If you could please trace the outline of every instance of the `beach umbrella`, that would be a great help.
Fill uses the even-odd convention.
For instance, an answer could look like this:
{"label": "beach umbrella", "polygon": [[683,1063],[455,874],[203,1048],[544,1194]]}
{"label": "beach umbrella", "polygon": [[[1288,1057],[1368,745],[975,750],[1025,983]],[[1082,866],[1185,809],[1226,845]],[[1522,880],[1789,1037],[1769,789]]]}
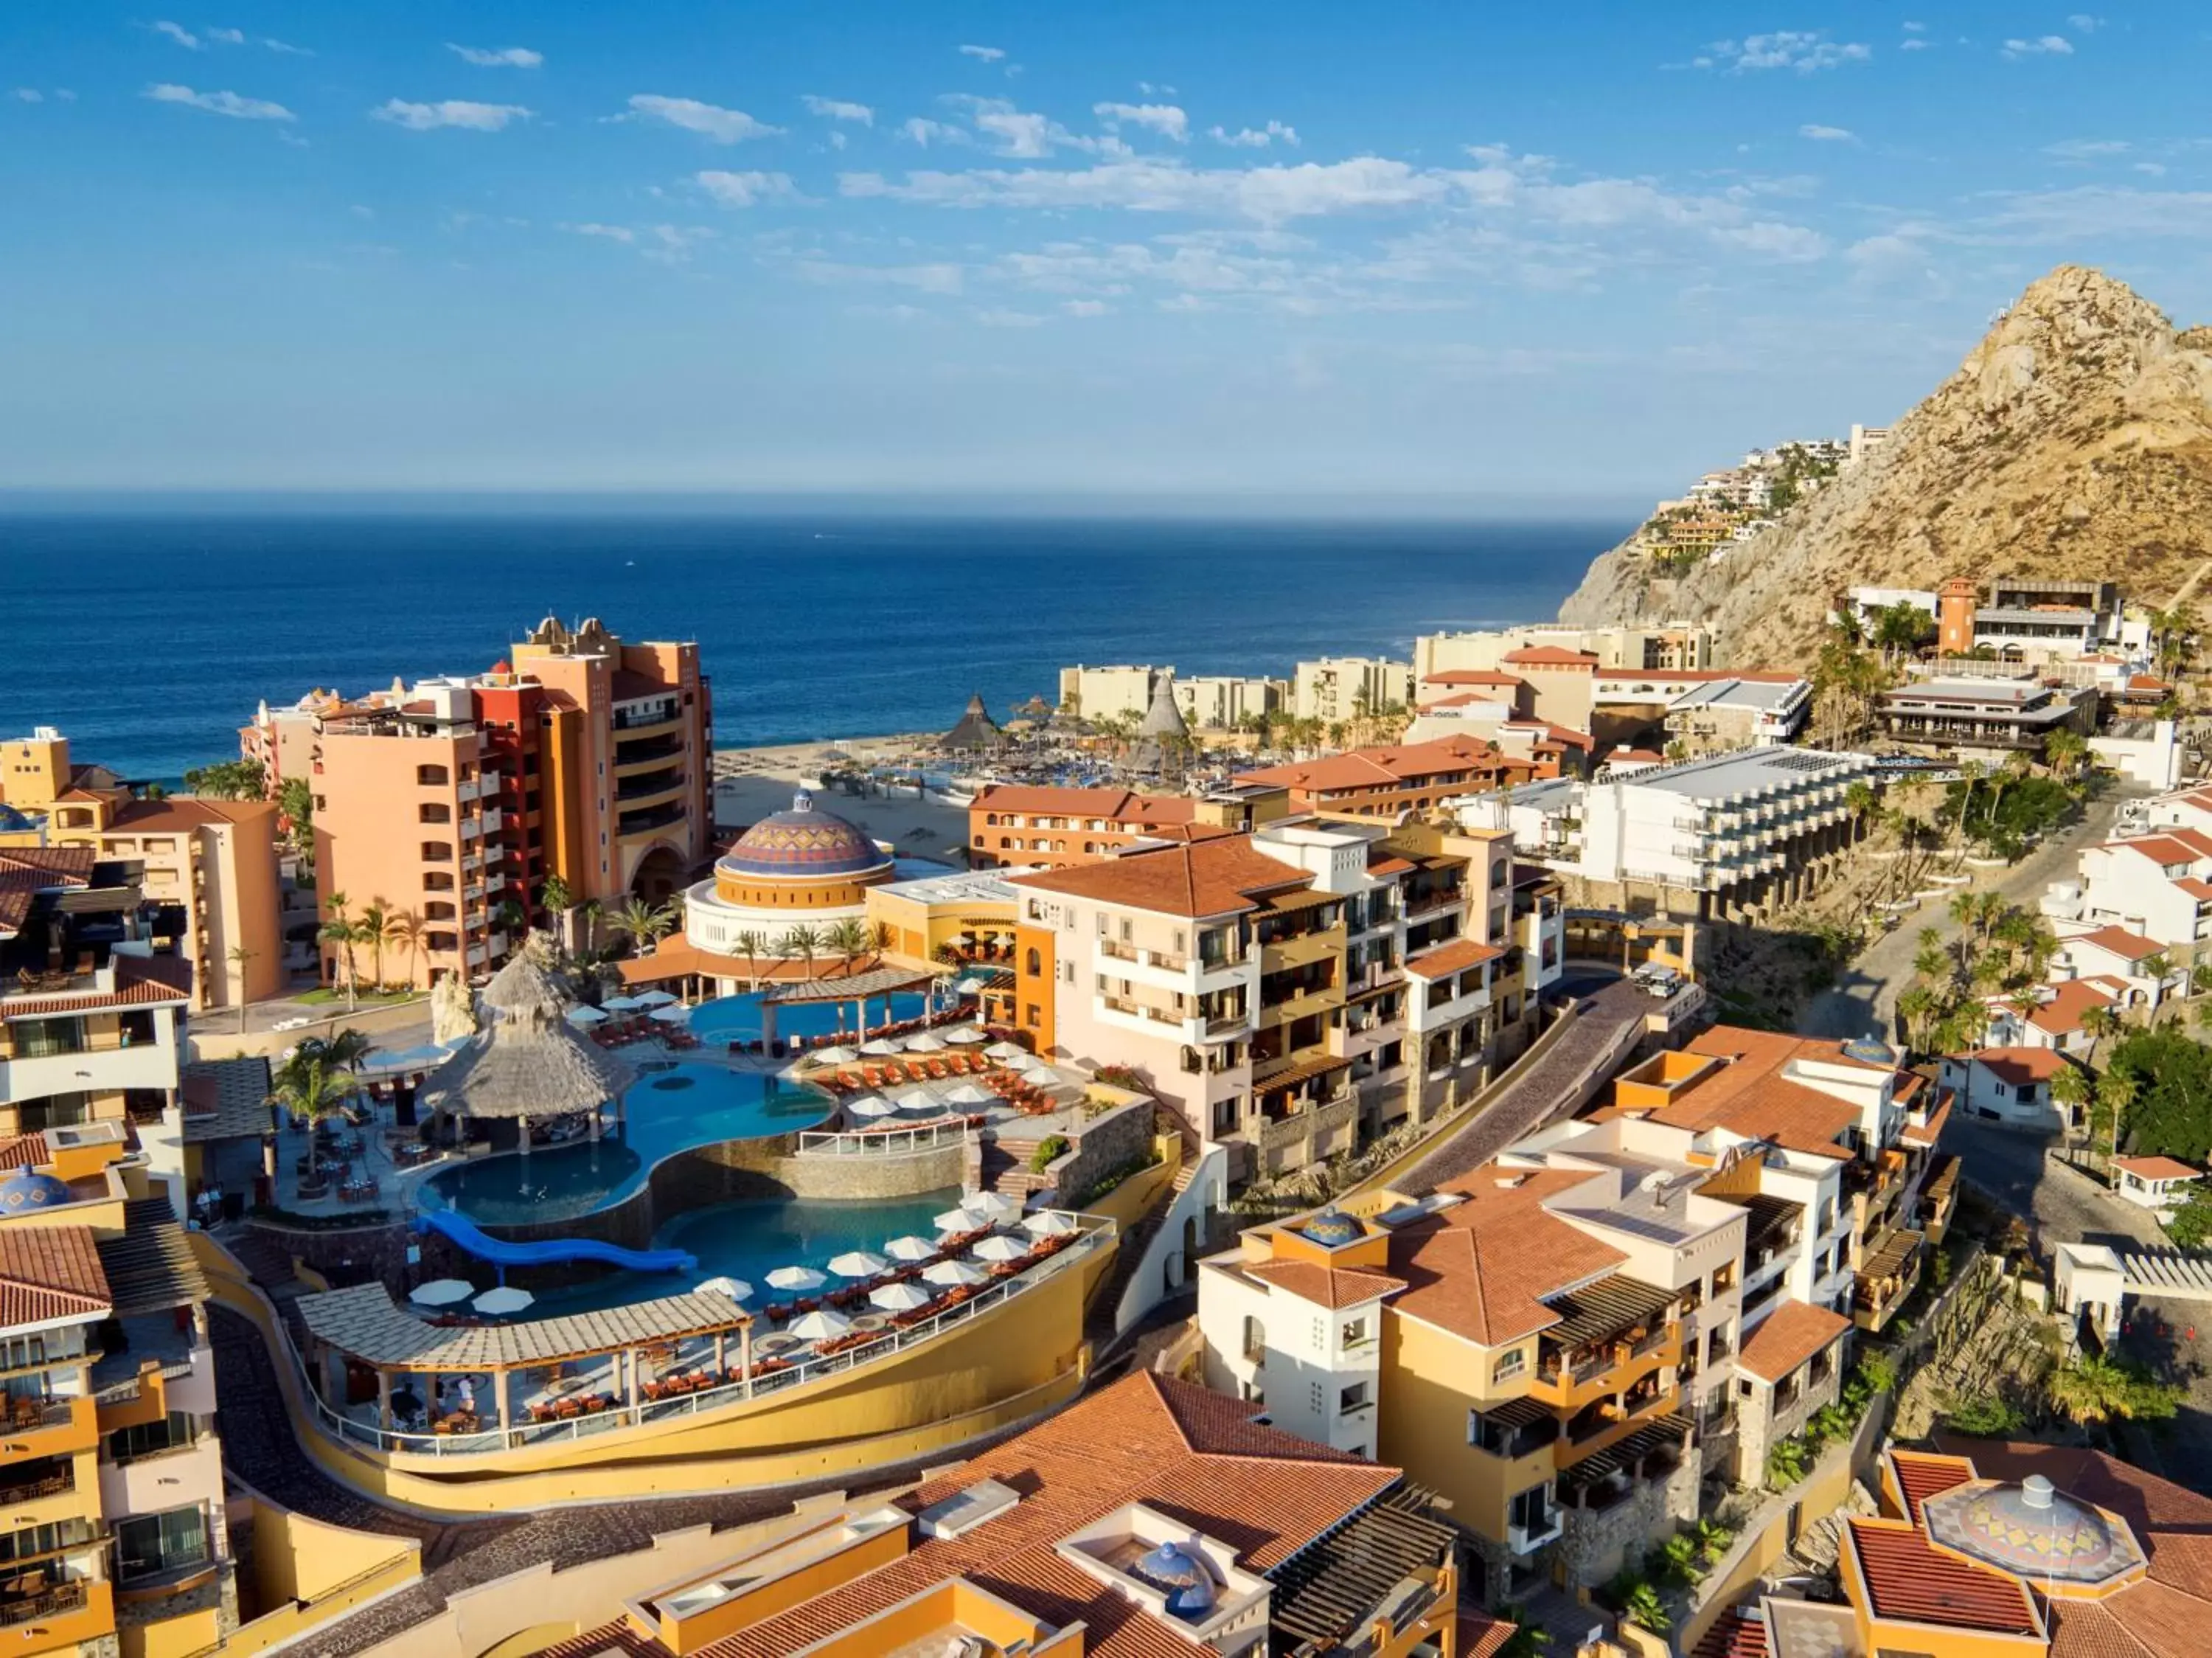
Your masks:
{"label": "beach umbrella", "polygon": [[963,1027],[943,1032],[943,1039],[947,1043],[964,1046],[985,1042],[987,1039],[984,1033],[974,1027]]}
{"label": "beach umbrella", "polygon": [[656,1007],[648,1016],[655,1021],[673,1025],[687,1021],[692,1014],[693,1009],[680,1003]]}
{"label": "beach umbrella", "polygon": [[602,1007],[608,1010],[626,1012],[637,1010],[641,1004],[635,998],[626,996],[617,996],[603,999]]}
{"label": "beach umbrella", "polygon": [[842,1314],[829,1308],[821,1308],[802,1315],[787,1326],[787,1333],[805,1340],[816,1341],[830,1339],[846,1333],[851,1327],[851,1321]]}
{"label": "beach umbrella", "polygon": [[678,1003],[679,998],[664,991],[655,989],[635,996],[632,1000],[636,1007],[641,1009],[660,1008]]}
{"label": "beach umbrella", "polygon": [[928,1304],[934,1298],[926,1291],[911,1283],[902,1283],[884,1286],[872,1291],[868,1298],[871,1304],[885,1311],[893,1313],[911,1311]]}
{"label": "beach umbrella", "polygon": [[531,1292],[519,1288],[501,1286],[486,1291],[476,1297],[472,1304],[477,1312],[489,1315],[505,1315],[520,1312],[532,1305],[535,1298]]}
{"label": "beach umbrella", "polygon": [[986,1223],[981,1217],[963,1206],[943,1212],[933,1217],[933,1223],[941,1233],[957,1233],[969,1231]]}
{"label": "beach umbrella", "polygon": [[973,1287],[988,1282],[988,1273],[964,1260],[945,1260],[924,1268],[921,1277],[926,1283],[945,1287],[962,1286]]}
{"label": "beach umbrella", "polygon": [[986,1048],[985,1052],[988,1057],[1003,1061],[1030,1058],[1028,1051],[1012,1042],[1000,1041]]}
{"label": "beach umbrella", "polygon": [[988,1105],[999,1103],[999,1096],[978,1084],[972,1082],[964,1082],[949,1090],[944,1097],[945,1103],[955,1105]]}
{"label": "beach umbrella", "polygon": [[905,1044],[906,1051],[912,1052],[933,1053],[944,1051],[946,1045],[942,1039],[925,1030],[907,1039]]}
{"label": "beach umbrella", "polygon": [[804,1266],[792,1266],[773,1270],[766,1276],[769,1286],[781,1290],[805,1291],[819,1289],[827,1282],[825,1276],[817,1270]]}
{"label": "beach umbrella", "polygon": [[978,1259],[997,1262],[1009,1261],[1024,1257],[1030,1253],[1030,1247],[1022,1240],[1005,1234],[994,1234],[979,1241],[975,1247],[973,1253]]}
{"label": "beach umbrella", "polygon": [[813,1051],[809,1057],[814,1063],[828,1065],[842,1065],[854,1063],[860,1056],[854,1049],[842,1045],[835,1045]]}
{"label": "beach umbrella", "polygon": [[963,1199],[962,1207],[984,1222],[1000,1223],[1019,1217],[1024,1207],[1019,1202],[996,1192],[983,1192]]}
{"label": "beach umbrella", "polygon": [[610,1015],[598,1008],[587,1005],[578,1005],[568,1009],[564,1016],[569,1023],[581,1027],[592,1026],[606,1021]]}
{"label": "beach umbrella", "polygon": [[1069,1234],[1079,1230],[1076,1222],[1067,1215],[1060,1211],[1045,1210],[1027,1216],[1021,1223],[1022,1229],[1031,1236],[1041,1237]]}
{"label": "beach umbrella", "polygon": [[859,1050],[860,1055],[877,1057],[895,1056],[902,1051],[898,1043],[891,1039],[879,1038],[872,1039],[863,1044]]}
{"label": "beach umbrella", "polygon": [[722,1295],[735,1301],[743,1301],[750,1298],[753,1293],[751,1285],[724,1275],[708,1279],[698,1285],[695,1293]]}
{"label": "beach umbrella", "polygon": [[939,1252],[934,1240],[916,1235],[906,1235],[890,1240],[883,1247],[883,1253],[892,1259],[903,1262],[913,1262],[930,1259]]}
{"label": "beach umbrella", "polygon": [[461,1280],[447,1278],[428,1282],[416,1287],[410,1295],[410,1301],[422,1306],[440,1307],[453,1305],[467,1300],[477,1293],[471,1284]]}
{"label": "beach umbrella", "polygon": [[866,1278],[879,1275],[887,1269],[889,1263],[883,1256],[864,1250],[854,1250],[832,1258],[828,1264],[829,1271],[837,1276],[848,1278]]}
{"label": "beach umbrella", "polygon": [[892,1101],[879,1095],[866,1095],[845,1103],[847,1110],[856,1117],[872,1119],[892,1115],[899,1109]]}
{"label": "beach umbrella", "polygon": [[942,1108],[939,1097],[927,1088],[917,1086],[909,1088],[892,1096],[899,1110],[910,1112],[937,1112]]}

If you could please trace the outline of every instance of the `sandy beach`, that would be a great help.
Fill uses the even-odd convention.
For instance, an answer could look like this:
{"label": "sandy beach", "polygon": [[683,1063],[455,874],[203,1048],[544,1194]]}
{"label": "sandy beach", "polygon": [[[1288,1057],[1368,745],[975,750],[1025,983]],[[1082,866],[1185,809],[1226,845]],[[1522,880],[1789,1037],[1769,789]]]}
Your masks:
{"label": "sandy beach", "polygon": [[[905,735],[715,751],[714,812],[718,828],[747,826],[772,813],[787,808],[802,777],[818,777],[835,753],[865,764],[898,761],[935,742],[933,735]],[[967,833],[966,811],[916,799],[911,790],[863,796],[834,789],[823,792],[818,804],[855,824],[872,838],[890,844],[899,854],[957,863]]]}

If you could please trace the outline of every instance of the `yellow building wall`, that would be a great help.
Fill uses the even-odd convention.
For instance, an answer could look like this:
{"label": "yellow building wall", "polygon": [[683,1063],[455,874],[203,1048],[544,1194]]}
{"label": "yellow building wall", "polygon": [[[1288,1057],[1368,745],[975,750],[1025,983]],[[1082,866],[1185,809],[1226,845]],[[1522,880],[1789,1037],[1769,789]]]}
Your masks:
{"label": "yellow building wall", "polygon": [[122,1658],[193,1658],[218,1646],[221,1637],[218,1608],[210,1606],[154,1623],[120,1625],[118,1631]]}
{"label": "yellow building wall", "polygon": [[[1504,1459],[1485,1453],[1468,1442],[1468,1410],[1502,1403],[1523,1391],[1521,1379],[1494,1388],[1489,1381],[1495,1362],[1509,1349],[1486,1349],[1385,1308],[1380,1356],[1381,1425],[1376,1460],[1404,1468],[1411,1478],[1451,1500],[1453,1520],[1494,1540],[1505,1538],[1507,1505],[1514,1493],[1542,1482],[1553,1470],[1550,1447],[1519,1459]],[[1534,1337],[1518,1345],[1528,1350],[1522,1378],[1534,1369]]]}
{"label": "yellow building wall", "polygon": [[[1029,1034],[1039,1052],[1056,1045],[1056,935],[1052,930],[1020,924],[1016,927],[1016,1021],[1019,1028]],[[1037,972],[1029,970],[1032,952],[1037,959]]]}
{"label": "yellow building wall", "polygon": [[[861,1539],[831,1556],[764,1582],[748,1593],[738,1594],[681,1619],[664,1612],[657,1624],[642,1627],[639,1632],[656,1637],[680,1658],[750,1627],[769,1622],[797,1606],[903,1557],[908,1551],[908,1531],[896,1527]],[[727,1576],[742,1575],[743,1563],[738,1564]]]}
{"label": "yellow building wall", "polygon": [[[1714,1622],[1751,1592],[1760,1577],[1769,1574],[1790,1547],[1790,1509],[1785,1507],[1776,1513],[1761,1530],[1740,1541],[1740,1552],[1718,1581],[1708,1580],[1698,1587],[1702,1602],[1689,1613],[1682,1625],[1680,1650],[1692,1651]],[[1852,1476],[1850,1458],[1838,1455],[1816,1468],[1793,1492],[1801,1532],[1809,1530],[1840,1506],[1850,1494]]]}

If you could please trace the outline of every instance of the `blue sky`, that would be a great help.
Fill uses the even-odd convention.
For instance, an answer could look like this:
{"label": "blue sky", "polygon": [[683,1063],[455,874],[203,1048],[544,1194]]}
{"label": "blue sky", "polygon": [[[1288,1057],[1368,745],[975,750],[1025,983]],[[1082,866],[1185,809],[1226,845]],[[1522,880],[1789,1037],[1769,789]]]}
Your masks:
{"label": "blue sky", "polygon": [[544,5],[77,3],[0,13],[0,484],[40,487],[699,489],[1606,497],[1652,493],[1751,444],[1891,419],[1936,381],[2025,282],[2064,259],[2103,265],[2188,321],[2212,313],[2211,18],[2179,3],[2101,15],[2039,6],[1393,3],[876,3]]}

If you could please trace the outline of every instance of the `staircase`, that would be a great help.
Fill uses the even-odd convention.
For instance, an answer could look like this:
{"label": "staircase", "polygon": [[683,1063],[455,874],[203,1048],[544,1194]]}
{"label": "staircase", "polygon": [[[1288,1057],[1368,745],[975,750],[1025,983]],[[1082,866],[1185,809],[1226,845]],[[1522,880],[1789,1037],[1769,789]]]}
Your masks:
{"label": "staircase", "polygon": [[1194,1140],[1185,1136],[1182,1160],[1167,1189],[1119,1240],[1113,1271],[1092,1296],[1085,1333],[1093,1344],[1095,1353],[1102,1355],[1116,1337],[1115,1314],[1125,1292],[1178,1198],[1188,1190],[1198,1172],[1199,1153]]}
{"label": "staircase", "polygon": [[294,1258],[288,1248],[258,1229],[246,1226],[230,1228],[221,1240],[226,1248],[247,1271],[257,1286],[266,1295],[297,1342],[304,1344],[306,1330],[296,1307],[298,1298],[307,1292],[307,1286],[295,1275]]}

